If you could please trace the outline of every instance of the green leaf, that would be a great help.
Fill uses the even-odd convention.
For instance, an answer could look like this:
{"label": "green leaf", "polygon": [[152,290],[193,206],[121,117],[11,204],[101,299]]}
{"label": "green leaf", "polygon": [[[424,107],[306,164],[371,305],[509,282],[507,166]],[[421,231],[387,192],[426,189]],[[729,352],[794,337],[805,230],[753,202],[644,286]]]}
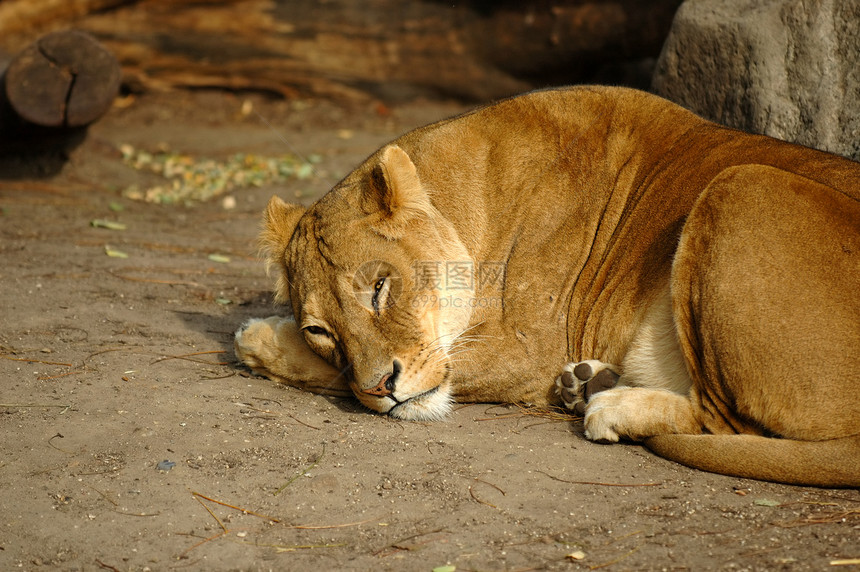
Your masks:
{"label": "green leaf", "polygon": [[127,228],[125,224],[107,220],[99,219],[95,219],[90,222],[91,226],[98,228],[105,228],[105,229],[121,231]]}
{"label": "green leaf", "polygon": [[211,261],[221,263],[229,263],[231,259],[227,256],[219,254],[213,254],[215,253],[208,255],[208,259]]}
{"label": "green leaf", "polygon": [[128,258],[128,254],[124,252],[114,249],[109,246],[105,246],[105,254],[110,257],[119,258],[124,258],[122,259]]}
{"label": "green leaf", "polygon": [[766,506],[770,507],[779,506],[781,503],[778,501],[767,499],[756,499],[754,502],[755,505],[760,506]]}

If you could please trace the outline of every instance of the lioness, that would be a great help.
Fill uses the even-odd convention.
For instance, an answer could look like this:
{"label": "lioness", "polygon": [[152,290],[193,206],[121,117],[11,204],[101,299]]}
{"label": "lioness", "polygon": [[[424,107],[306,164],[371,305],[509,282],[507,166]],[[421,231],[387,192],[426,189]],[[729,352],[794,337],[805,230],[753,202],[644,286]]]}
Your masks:
{"label": "lioness", "polygon": [[715,125],[663,99],[636,90],[604,87],[576,87],[528,93],[410,132],[377,152],[308,209],[272,198],[264,217],[261,246],[277,278],[276,299],[291,304],[295,319],[275,317],[249,322],[236,334],[236,354],[255,371],[279,381],[321,393],[354,394],[368,408],[404,419],[444,418],[453,401],[556,404],[584,410],[585,437],[597,441],[638,440],[661,456],[707,471],[789,483],[835,486],[860,486],[860,165],[836,156]]}

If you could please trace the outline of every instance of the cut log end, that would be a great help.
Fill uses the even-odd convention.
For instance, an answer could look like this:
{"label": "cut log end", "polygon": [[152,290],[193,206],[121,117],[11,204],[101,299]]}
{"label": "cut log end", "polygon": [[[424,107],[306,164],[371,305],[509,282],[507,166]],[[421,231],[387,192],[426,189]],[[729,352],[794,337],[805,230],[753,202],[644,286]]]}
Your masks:
{"label": "cut log end", "polygon": [[119,90],[121,72],[119,64],[115,57],[90,35],[77,30],[64,30],[46,35],[27,47],[14,58],[5,72],[5,92],[10,105],[21,118],[33,124],[48,127],[78,127],[88,125],[104,114],[110,107]]}

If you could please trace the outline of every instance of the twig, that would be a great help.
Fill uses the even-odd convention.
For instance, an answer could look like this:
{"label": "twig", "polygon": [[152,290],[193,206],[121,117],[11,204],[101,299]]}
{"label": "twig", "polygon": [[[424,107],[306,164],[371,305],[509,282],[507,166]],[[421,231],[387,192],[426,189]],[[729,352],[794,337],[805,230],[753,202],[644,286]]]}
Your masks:
{"label": "twig", "polygon": [[262,413],[275,415],[276,413],[266,409],[261,409],[253,406],[247,403],[238,402],[234,402],[234,405],[236,405]]}
{"label": "twig", "polygon": [[280,519],[261,514],[250,510],[241,508],[209,497],[200,493],[192,491],[192,495],[203,499],[241,512],[245,514],[249,514],[276,523],[281,523]]}
{"label": "twig", "polygon": [[211,541],[221,537],[227,534],[227,530],[222,530],[222,531],[197,543],[185,550],[182,554],[183,556],[187,554],[196,548]]}
{"label": "twig", "polygon": [[[803,501],[795,501],[791,502],[781,503],[777,506],[781,508],[795,506],[799,505],[802,506],[839,506],[838,503],[832,502]],[[848,501],[851,502],[857,502],[855,501]]]}
{"label": "twig", "polygon": [[595,570],[607,567],[615,564],[627,558],[636,552],[644,546],[644,542],[643,542],[632,549],[625,554],[615,559],[605,563],[588,567],[591,570]]}
{"label": "twig", "polygon": [[86,486],[90,488],[96,492],[115,507],[119,506],[117,502],[110,498],[103,492],[96,488],[86,483],[82,483]]}
{"label": "twig", "polygon": [[481,418],[477,418],[473,421],[490,421],[499,420],[524,416],[525,414],[521,412],[517,412],[515,413],[511,413],[503,414],[491,417]]}
{"label": "twig", "polygon": [[265,544],[254,542],[239,542],[240,544],[244,544],[266,548],[274,548],[277,553],[292,552],[299,550],[322,548],[334,548],[346,546],[344,543],[338,544],[299,545],[287,545]]}
{"label": "twig", "polygon": [[214,513],[199,497],[195,495],[194,497],[216,521],[222,529],[223,532],[226,533],[228,529],[224,524]]}
{"label": "twig", "polygon": [[210,290],[209,287],[199,283],[191,281],[183,281],[165,280],[141,278],[127,276],[114,272],[109,272],[117,278],[131,281],[149,283],[169,285],[180,285],[200,288],[206,290]]}
{"label": "twig", "polygon": [[149,352],[137,352],[133,351],[140,348],[142,346],[129,346],[131,347],[126,347],[110,348],[94,352],[85,357],[82,361],[82,364],[86,364],[90,359],[96,356],[107,353],[127,351],[132,351],[135,353],[146,355],[154,355]]}
{"label": "twig", "polygon": [[642,529],[625,534],[621,536],[616,537],[607,542],[606,545],[607,546],[617,543],[618,541],[633,537],[643,533]]}
{"label": "twig", "polygon": [[365,524],[376,519],[366,519],[366,520],[350,523],[335,525],[322,525],[318,526],[310,525],[292,525],[285,527],[290,529],[311,530],[322,530],[344,528]]}
{"label": "twig", "polygon": [[210,362],[203,360],[192,359],[194,356],[216,354],[223,354],[228,352],[224,350],[215,350],[213,351],[208,351],[198,352],[180,355],[175,355],[163,356],[153,361],[152,364],[173,359],[178,359],[210,365],[228,365],[232,362]]}
{"label": "twig", "polygon": [[65,413],[71,406],[71,404],[64,405],[58,404],[6,404],[0,403],[0,407],[17,408],[64,408],[60,413],[61,414]]}
{"label": "twig", "polygon": [[237,374],[236,370],[225,375],[215,376],[201,376],[200,380],[207,380],[205,381],[224,379],[237,375]]}
{"label": "twig", "polygon": [[71,451],[68,451],[54,445],[51,441],[57,437],[61,438],[65,438],[64,437],[61,433],[57,433],[46,441],[52,448],[69,455],[75,454]]}
{"label": "twig", "polygon": [[475,481],[483,483],[494,488],[500,492],[503,496],[506,496],[506,492],[496,485],[486,481],[477,477],[474,478]]}
{"label": "twig", "polygon": [[[257,408],[247,403],[235,402],[235,406],[236,405],[266,414],[275,415],[280,415],[281,413],[272,411],[267,409],[263,409]],[[285,416],[286,415],[298,423],[303,425],[309,428],[317,430],[321,430],[321,428],[309,424],[299,419],[293,415],[289,413],[284,412]]]}
{"label": "twig", "polygon": [[527,428],[545,424],[563,422],[569,422],[582,418],[569,414],[560,414],[546,411],[534,412],[522,411],[514,413],[502,414],[493,417],[479,418],[474,419],[474,421],[489,421],[500,420],[523,417],[542,417],[548,420],[541,422],[532,424],[526,427]]}
{"label": "twig", "polygon": [[0,358],[6,359],[12,361],[24,362],[33,363],[38,363],[48,365],[53,365],[71,367],[73,366],[73,364],[57,362],[53,362],[33,359],[21,358],[14,358],[9,356],[1,355],[0,354]]}
{"label": "twig", "polygon": [[217,534],[205,539],[190,547],[183,552],[183,555],[206,543],[221,537],[228,533],[228,529],[225,525],[201,499],[201,497],[216,503],[219,504],[225,504],[197,493],[191,492],[194,497],[215,520],[218,523],[222,530]]}
{"label": "twig", "polygon": [[[474,419],[477,421],[489,421],[529,416],[532,417],[540,417],[551,421],[558,422],[565,421],[569,422],[581,419],[581,417],[559,407],[529,407],[519,404],[513,404],[519,411],[495,415],[497,416]],[[488,408],[485,412],[490,410]]]}
{"label": "twig", "polygon": [[829,512],[822,514],[806,516],[792,521],[778,522],[771,523],[782,528],[789,528],[817,524],[825,524],[836,523],[856,519],[860,519],[860,509],[851,509],[839,511]]}
{"label": "twig", "polygon": [[77,476],[90,476],[110,474],[118,472],[123,469],[119,467],[114,468],[102,471],[94,471],[90,472],[76,473]]}
{"label": "twig", "polygon": [[[445,532],[447,531],[444,527],[435,530],[419,533],[397,540],[394,542],[383,547],[372,554],[374,556],[381,556],[386,551],[390,549],[399,550],[408,550],[412,549],[416,546],[419,546],[423,544],[427,544],[430,540],[417,545],[409,545],[403,544],[407,541],[424,536]],[[387,556],[388,554],[383,555]]]}
{"label": "twig", "polygon": [[179,564],[175,564],[170,566],[170,570],[179,570],[193,567],[197,567],[201,561],[206,557],[193,560],[187,557],[185,557],[186,562]]}
{"label": "twig", "polygon": [[818,493],[822,496],[825,496],[831,498],[841,501],[853,503],[857,503],[860,502],[860,498],[847,498],[839,494],[835,494],[829,491],[821,491]]}
{"label": "twig", "polygon": [[41,376],[36,379],[41,381],[58,379],[64,377],[77,374],[86,373],[81,370],[74,370],[76,371],[71,371],[56,375],[48,376]]}
{"label": "twig", "polygon": [[300,424],[309,428],[317,430],[321,430],[322,428],[311,425],[303,421],[302,421],[291,414],[290,413],[286,413],[286,415],[292,419]]}
{"label": "twig", "polygon": [[544,425],[550,424],[554,424],[562,422],[568,422],[574,419],[572,416],[568,419],[563,420],[557,419],[549,419],[545,421],[537,422],[522,426],[522,430],[524,430]]}
{"label": "twig", "polygon": [[116,572],[120,572],[116,567],[106,564],[97,558],[95,560],[100,567]]}
{"label": "twig", "polygon": [[29,473],[29,476],[32,477],[43,475],[51,472],[57,470],[63,469],[72,466],[79,465],[79,462],[75,462],[71,464],[65,464],[47,468]]}
{"label": "twig", "polygon": [[183,556],[199,546],[226,535],[229,531],[227,527],[201,499],[242,512],[244,514],[249,514],[269,521],[275,523],[280,523],[281,520],[246,509],[241,508],[207,496],[197,492],[192,491],[191,493],[194,497],[207,511],[216,521],[222,529],[219,533],[210,537],[206,538],[190,547],[183,552]]}
{"label": "twig", "polygon": [[577,481],[562,479],[540,470],[535,471],[545,475],[554,480],[565,483],[572,484],[615,487],[642,487],[661,486],[663,482],[655,483],[637,483],[631,484],[598,482],[588,481]]}
{"label": "twig", "polygon": [[498,507],[488,502],[484,501],[480,499],[475,495],[473,490],[471,486],[469,486],[468,489],[470,495],[472,499],[479,503],[493,508],[498,510]]}
{"label": "twig", "polygon": [[160,516],[161,512],[153,513],[131,513],[125,512],[118,510],[114,510],[115,513],[127,516],[140,517],[151,517]]}
{"label": "twig", "polygon": [[323,443],[323,448],[321,453],[313,463],[303,470],[295,475],[273,493],[273,496],[276,496],[282,492],[286,488],[296,480],[302,476],[306,474],[317,466],[325,453],[325,443]]}
{"label": "twig", "polygon": [[529,416],[539,417],[553,421],[565,421],[569,422],[575,420],[582,419],[582,417],[575,414],[573,412],[558,406],[536,407],[525,406],[520,404],[515,404],[521,411],[524,415]]}

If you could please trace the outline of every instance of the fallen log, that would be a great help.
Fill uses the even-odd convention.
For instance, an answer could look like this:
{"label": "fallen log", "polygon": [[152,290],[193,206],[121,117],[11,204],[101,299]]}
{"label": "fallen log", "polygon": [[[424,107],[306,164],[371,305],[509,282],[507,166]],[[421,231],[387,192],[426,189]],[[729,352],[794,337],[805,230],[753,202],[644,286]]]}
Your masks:
{"label": "fallen log", "polygon": [[389,101],[423,95],[442,95],[474,100],[487,100],[545,85],[601,80],[617,83],[648,83],[650,68],[632,78],[606,72],[612,69],[637,70],[636,62],[657,56],[680,0],[624,0],[604,1],[570,0],[490,3],[479,1],[452,3],[428,0],[366,0],[358,3],[345,0],[42,0],[4,0],[0,5],[0,50],[19,51],[23,42],[58,26],[74,26],[91,33],[113,53],[122,64],[124,84],[131,90],[160,90],[181,87],[211,87],[242,90],[264,90],[285,96],[312,95],[340,98],[378,98]]}

